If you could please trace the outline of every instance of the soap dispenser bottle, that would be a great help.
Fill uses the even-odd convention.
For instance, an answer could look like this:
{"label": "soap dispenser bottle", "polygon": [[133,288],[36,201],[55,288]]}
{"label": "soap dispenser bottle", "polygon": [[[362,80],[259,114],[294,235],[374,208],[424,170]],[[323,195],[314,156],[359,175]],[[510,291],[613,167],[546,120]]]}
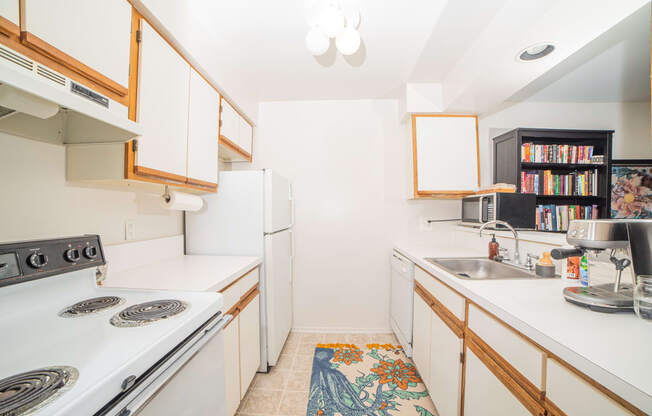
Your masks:
{"label": "soap dispenser bottle", "polygon": [[489,244],[489,258],[490,260],[494,260],[495,256],[497,256],[499,251],[499,244],[496,239],[494,234],[492,234],[492,239]]}

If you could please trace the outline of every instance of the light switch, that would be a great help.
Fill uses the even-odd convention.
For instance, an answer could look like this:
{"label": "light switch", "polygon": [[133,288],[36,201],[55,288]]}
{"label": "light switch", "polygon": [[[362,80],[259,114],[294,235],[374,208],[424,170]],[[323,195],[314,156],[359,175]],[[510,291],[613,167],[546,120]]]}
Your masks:
{"label": "light switch", "polygon": [[135,240],[136,238],[136,225],[134,221],[132,220],[127,220],[125,223],[125,239],[128,240]]}

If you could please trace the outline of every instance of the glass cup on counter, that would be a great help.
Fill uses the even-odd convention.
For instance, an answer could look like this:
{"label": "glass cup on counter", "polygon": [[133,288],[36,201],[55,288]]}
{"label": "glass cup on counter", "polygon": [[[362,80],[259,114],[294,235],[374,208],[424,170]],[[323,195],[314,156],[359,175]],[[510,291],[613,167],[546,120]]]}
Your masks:
{"label": "glass cup on counter", "polygon": [[637,284],[635,288],[633,298],[635,311],[639,318],[650,321],[652,322],[652,276],[648,275],[639,275],[637,278]]}

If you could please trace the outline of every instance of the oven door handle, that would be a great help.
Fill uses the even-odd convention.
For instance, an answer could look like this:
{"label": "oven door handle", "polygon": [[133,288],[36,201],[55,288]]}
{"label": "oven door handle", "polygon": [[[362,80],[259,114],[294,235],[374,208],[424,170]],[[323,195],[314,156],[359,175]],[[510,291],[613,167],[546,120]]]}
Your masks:
{"label": "oven door handle", "polygon": [[162,373],[134,398],[115,416],[133,416],[138,414],[167,383],[170,380],[175,377],[177,372],[182,368],[184,364],[192,359],[208,342],[212,337],[216,335],[232,320],[233,316],[226,313],[216,322],[205,328],[202,335],[178,358]]}

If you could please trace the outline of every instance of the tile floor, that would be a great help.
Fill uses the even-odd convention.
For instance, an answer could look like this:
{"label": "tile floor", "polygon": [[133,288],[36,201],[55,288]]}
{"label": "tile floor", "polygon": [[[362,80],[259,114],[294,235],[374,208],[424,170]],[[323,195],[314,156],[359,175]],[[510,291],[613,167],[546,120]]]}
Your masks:
{"label": "tile floor", "polygon": [[257,374],[237,411],[237,415],[246,416],[280,415],[285,416],[306,416],[309,386],[315,347],[319,343],[344,343],[355,344],[362,348],[369,343],[386,343],[399,344],[393,334],[322,334],[293,332],[289,336],[276,366],[268,374]]}

